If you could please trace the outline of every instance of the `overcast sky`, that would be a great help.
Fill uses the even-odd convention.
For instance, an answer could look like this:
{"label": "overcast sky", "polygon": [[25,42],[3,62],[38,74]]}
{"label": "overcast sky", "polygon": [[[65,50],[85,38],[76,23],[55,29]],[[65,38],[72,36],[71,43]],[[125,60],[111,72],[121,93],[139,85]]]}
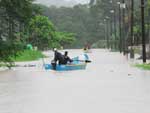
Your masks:
{"label": "overcast sky", "polygon": [[[86,4],[84,3],[89,3],[90,0],[36,0],[37,3],[40,3],[46,5],[51,5],[49,4],[54,5],[59,5],[57,6],[61,5],[59,6],[64,5],[69,6],[67,5],[71,6],[79,3]],[[68,1],[68,2],[67,3],[67,1]]]}
{"label": "overcast sky", "polygon": [[91,0],[65,0],[68,1],[76,1],[78,3],[87,3]]}

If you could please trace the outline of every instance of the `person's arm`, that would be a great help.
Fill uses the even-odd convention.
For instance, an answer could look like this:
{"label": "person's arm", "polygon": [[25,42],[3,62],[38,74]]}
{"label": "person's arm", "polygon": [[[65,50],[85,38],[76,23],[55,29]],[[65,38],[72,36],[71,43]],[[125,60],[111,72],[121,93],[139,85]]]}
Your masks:
{"label": "person's arm", "polygon": [[71,60],[69,56],[68,59],[68,60],[70,63],[73,62],[72,58]]}

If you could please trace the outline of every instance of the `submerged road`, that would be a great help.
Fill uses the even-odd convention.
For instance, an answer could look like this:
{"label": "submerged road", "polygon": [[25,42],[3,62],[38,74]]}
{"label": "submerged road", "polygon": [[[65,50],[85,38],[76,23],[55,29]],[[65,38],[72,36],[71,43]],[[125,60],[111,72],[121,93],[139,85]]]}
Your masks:
{"label": "submerged road", "polygon": [[[123,56],[118,53],[112,53],[105,50],[93,50],[93,52],[89,54],[92,63],[87,65],[87,69],[80,71],[57,72],[51,71],[45,71],[41,66],[43,62],[42,60],[35,62],[33,62],[39,66],[30,68],[26,67],[18,68],[11,70],[0,72],[0,113],[150,113],[150,71],[141,70],[131,66],[129,61]],[[78,54],[82,52],[81,50],[70,50],[69,54],[73,56]],[[49,58],[44,60],[44,62],[49,62]],[[48,52],[47,54],[51,57],[52,53]]]}

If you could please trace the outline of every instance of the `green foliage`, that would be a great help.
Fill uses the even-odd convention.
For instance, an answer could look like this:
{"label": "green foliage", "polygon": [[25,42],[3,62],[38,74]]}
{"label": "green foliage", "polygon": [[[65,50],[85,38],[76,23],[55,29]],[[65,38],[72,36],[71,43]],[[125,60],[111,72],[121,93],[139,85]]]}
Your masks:
{"label": "green foliage", "polygon": [[30,38],[29,37],[30,43],[31,43],[35,46],[36,46],[41,49],[47,47],[52,46],[50,45],[49,45],[51,40],[55,40],[54,37],[55,39],[54,34],[55,36],[55,30],[54,26],[51,22],[47,17],[38,15],[39,16],[34,16],[36,17],[32,18],[29,24]]}
{"label": "green foliage", "polygon": [[6,64],[9,68],[13,65],[13,61],[11,57],[16,57],[17,56],[17,52],[21,51],[24,47],[23,47],[22,43],[18,42],[15,42],[11,43],[13,42],[8,42],[0,41],[0,56],[1,54],[0,58],[0,62],[6,63]]}
{"label": "green foliage", "polygon": [[72,46],[78,48],[76,47],[80,48],[82,47],[87,43],[93,43],[97,41],[100,36],[100,34],[103,35],[103,30],[101,31],[97,31],[97,29],[99,29],[95,23],[94,24],[95,19],[93,18],[91,14],[90,9],[87,5],[77,5],[71,8],[63,7],[57,8],[53,6],[49,7],[48,7],[41,5],[41,9],[43,10],[43,13],[46,17],[47,15],[52,22],[53,22],[56,27],[57,31],[61,32],[74,33],[75,35],[76,40],[74,44],[73,42],[73,45],[69,45],[69,47]]}
{"label": "green foliage", "polygon": [[133,30],[135,34],[141,32],[140,26],[135,26],[134,25]]}
{"label": "green foliage", "polygon": [[11,57],[16,55],[17,52],[22,50],[24,49],[25,41],[24,33],[25,27],[32,16],[33,11],[32,8],[32,0],[1,0],[0,3],[0,39],[0,60],[1,62],[5,62],[11,65],[12,64],[12,60]]}
{"label": "green foliage", "polygon": [[65,47],[67,44],[67,46],[74,43],[75,41],[75,35],[72,33],[60,32],[56,32],[56,36],[57,40],[61,46]]}
{"label": "green foliage", "polygon": [[0,48],[0,53],[1,56],[0,59],[1,62],[3,58],[4,60],[8,58],[10,57],[8,56],[14,56],[17,54],[15,53],[23,49],[23,47],[22,43],[18,42],[12,42],[14,43],[10,42],[7,42],[1,41]]}
{"label": "green foliage", "polygon": [[39,51],[31,50],[25,50],[21,52],[18,52],[16,57],[12,57],[10,58],[14,61],[18,61],[16,62],[21,61],[28,61],[39,60],[37,59],[41,58],[45,56]]}
{"label": "green foliage", "polygon": [[146,7],[150,8],[150,0],[147,0],[147,4],[148,6]]}
{"label": "green foliage", "polygon": [[1,0],[0,3],[1,4],[0,7],[5,10],[9,17],[11,16],[11,18],[18,19],[20,21],[26,21],[26,19],[28,19],[30,15],[31,18],[32,12],[32,1],[34,0],[12,0],[14,1],[10,0]]}
{"label": "green foliage", "polygon": [[[44,49],[50,47],[54,47],[59,46],[64,44],[68,44],[72,43],[73,39],[73,35],[65,33],[65,36],[62,32],[61,34],[57,33],[54,26],[50,20],[46,17],[44,16],[40,16],[41,12],[41,8],[37,5],[32,3],[34,1],[32,0],[1,0],[0,3],[0,52],[0,60],[1,62],[5,62],[11,65],[13,61],[12,57],[16,57],[16,58],[21,60],[25,59],[29,59],[30,61],[30,57],[23,55],[21,58],[19,53],[25,49],[27,43],[30,43],[34,45],[32,46],[36,46],[40,49]],[[36,53],[32,55],[31,56],[31,57],[35,57]],[[26,52],[24,53],[29,53],[30,55],[30,52]]]}
{"label": "green foliage", "polygon": [[58,32],[56,31],[54,26],[50,20],[47,17],[39,15],[37,16],[36,16],[32,19],[31,20],[29,24],[30,33],[30,37],[29,39],[30,43],[34,44],[33,45],[38,47],[39,49],[50,48],[58,47],[67,45],[72,44],[75,40],[75,35],[71,33],[63,32]]}
{"label": "green foliage", "polygon": [[135,66],[139,68],[145,69],[146,70],[150,70],[150,64],[136,64]]}

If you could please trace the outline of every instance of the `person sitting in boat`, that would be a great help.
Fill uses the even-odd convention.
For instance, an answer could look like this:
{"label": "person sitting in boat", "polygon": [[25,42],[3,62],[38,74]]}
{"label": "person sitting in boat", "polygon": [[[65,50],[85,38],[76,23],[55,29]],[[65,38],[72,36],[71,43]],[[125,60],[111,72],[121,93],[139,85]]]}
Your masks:
{"label": "person sitting in boat", "polygon": [[90,50],[91,48],[89,44],[86,44],[84,47],[85,52],[86,50]]}
{"label": "person sitting in boat", "polygon": [[63,64],[65,64],[73,62],[72,58],[71,60],[70,57],[68,55],[68,51],[65,51],[64,55],[64,59]]}
{"label": "person sitting in boat", "polygon": [[82,49],[85,51],[88,49],[85,47]]}

